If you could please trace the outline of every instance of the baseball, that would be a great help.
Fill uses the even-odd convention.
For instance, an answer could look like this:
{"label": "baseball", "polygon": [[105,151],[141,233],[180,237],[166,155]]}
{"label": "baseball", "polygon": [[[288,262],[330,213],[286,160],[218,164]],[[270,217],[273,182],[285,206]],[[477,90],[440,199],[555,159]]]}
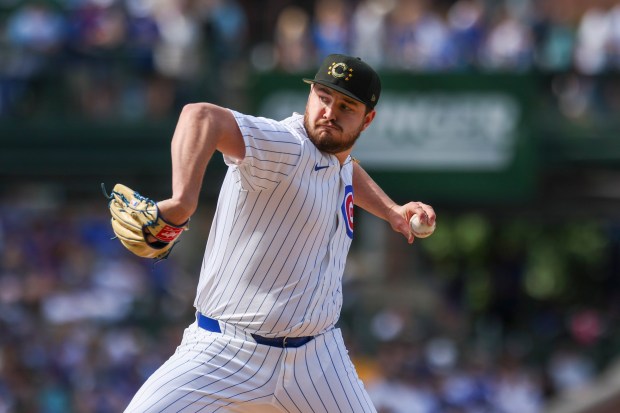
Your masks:
{"label": "baseball", "polygon": [[430,226],[426,224],[421,222],[419,214],[414,214],[410,220],[410,226],[411,230],[415,237],[420,238],[425,238],[433,234],[436,226],[435,222]]}

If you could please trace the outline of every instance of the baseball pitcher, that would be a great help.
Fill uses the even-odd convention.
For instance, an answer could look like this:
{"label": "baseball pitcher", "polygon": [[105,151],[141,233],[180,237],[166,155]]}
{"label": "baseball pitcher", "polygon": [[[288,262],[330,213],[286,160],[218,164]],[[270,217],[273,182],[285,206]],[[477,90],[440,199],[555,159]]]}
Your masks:
{"label": "baseball pitcher", "polygon": [[436,223],[433,208],[417,201],[397,206],[349,154],[359,136],[373,121],[381,87],[378,74],[361,59],[343,55],[328,55],[313,79],[303,79],[311,86],[304,115],[296,113],[281,121],[247,115],[207,103],[189,104],[183,108],[172,141],[172,197],[157,203],[118,183],[112,192],[109,205],[114,229],[122,243],[137,255],[159,259],[167,256],[197,207],[200,189],[207,164],[216,151],[221,152],[228,167],[205,251],[195,301],[196,319],[187,329],[175,353],[144,383],[125,412],[289,412],[293,413],[376,412],[347,353],[340,330],[335,327],[342,305],[342,276],[349,247],[354,236],[353,214],[354,204],[383,219],[412,244],[414,237],[408,221],[416,213],[428,226]]}

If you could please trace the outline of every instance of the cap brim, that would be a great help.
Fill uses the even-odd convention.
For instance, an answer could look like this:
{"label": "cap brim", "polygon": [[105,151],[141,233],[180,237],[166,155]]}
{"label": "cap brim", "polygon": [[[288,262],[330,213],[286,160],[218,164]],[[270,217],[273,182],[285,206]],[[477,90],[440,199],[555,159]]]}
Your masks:
{"label": "cap brim", "polygon": [[334,90],[347,96],[366,105],[367,105],[366,102],[365,102],[350,92],[345,89],[327,82],[326,82],[319,80],[303,78],[302,80],[306,83],[311,84],[317,83]]}

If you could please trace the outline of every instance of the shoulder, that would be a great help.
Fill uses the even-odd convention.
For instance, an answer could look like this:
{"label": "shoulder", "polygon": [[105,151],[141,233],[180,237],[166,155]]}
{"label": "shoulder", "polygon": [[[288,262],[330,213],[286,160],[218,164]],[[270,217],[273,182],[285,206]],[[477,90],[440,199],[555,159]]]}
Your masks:
{"label": "shoulder", "polygon": [[298,113],[294,113],[291,116],[281,121],[281,123],[298,134],[303,138],[307,138],[307,135],[304,123],[304,116]]}
{"label": "shoulder", "polygon": [[275,132],[289,130],[289,131],[303,129],[303,116],[298,114],[292,116],[283,120],[277,120],[265,117],[246,114],[229,109],[240,127],[244,126],[253,129],[265,132]]}

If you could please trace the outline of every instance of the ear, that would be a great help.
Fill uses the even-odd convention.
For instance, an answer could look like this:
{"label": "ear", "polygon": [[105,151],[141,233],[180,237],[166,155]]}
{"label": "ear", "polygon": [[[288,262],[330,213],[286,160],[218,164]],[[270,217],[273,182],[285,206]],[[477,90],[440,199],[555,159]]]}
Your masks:
{"label": "ear", "polygon": [[362,131],[366,129],[371,123],[374,119],[376,114],[376,112],[374,109],[365,115],[363,124]]}

